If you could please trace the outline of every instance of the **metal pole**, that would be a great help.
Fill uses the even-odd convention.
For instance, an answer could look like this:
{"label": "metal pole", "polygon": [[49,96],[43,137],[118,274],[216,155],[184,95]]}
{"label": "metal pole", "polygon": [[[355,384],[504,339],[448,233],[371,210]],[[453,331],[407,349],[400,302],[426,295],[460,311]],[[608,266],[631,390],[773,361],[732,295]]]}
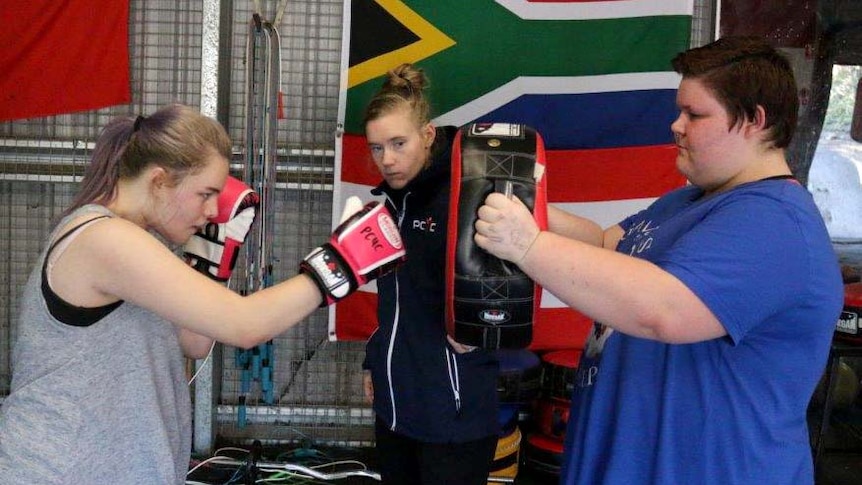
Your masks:
{"label": "metal pole", "polygon": [[[215,431],[215,416],[218,394],[217,390],[221,373],[222,354],[220,344],[215,344],[207,366],[207,360],[197,360],[194,367],[198,373],[194,383],[193,394],[193,451],[197,453],[209,455],[213,452]],[[217,119],[218,109],[218,92],[219,46],[221,11],[220,0],[203,0],[201,70],[201,113]]]}

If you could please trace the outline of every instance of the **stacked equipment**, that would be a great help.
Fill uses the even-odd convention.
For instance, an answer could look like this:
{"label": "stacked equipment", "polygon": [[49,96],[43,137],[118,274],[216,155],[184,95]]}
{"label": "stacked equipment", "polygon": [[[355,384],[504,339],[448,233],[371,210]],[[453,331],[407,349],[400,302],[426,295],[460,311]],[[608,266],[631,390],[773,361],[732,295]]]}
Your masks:
{"label": "stacked equipment", "polygon": [[520,446],[522,439],[522,433],[519,426],[521,412],[539,395],[541,379],[541,363],[539,357],[528,349],[498,349],[497,354],[500,365],[498,380],[499,422],[502,427],[490,473],[489,483],[510,482],[517,476],[520,457]]}
{"label": "stacked equipment", "polygon": [[563,449],[563,445],[571,404],[571,399],[581,354],[581,349],[568,349],[548,352],[542,356],[541,396],[534,403],[534,430],[527,437],[525,445],[525,466],[539,472],[554,476],[559,476]]}
{"label": "stacked equipment", "polygon": [[844,307],[836,326],[835,333],[835,337],[840,340],[848,343],[862,345],[862,321],[859,320],[862,315],[862,282],[857,282],[844,285]]}

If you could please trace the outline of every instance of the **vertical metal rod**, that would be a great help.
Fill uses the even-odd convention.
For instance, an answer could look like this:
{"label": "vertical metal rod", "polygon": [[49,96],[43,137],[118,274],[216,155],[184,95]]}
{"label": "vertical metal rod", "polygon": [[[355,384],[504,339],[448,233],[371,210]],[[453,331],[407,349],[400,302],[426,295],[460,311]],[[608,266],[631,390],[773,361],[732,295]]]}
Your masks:
{"label": "vertical metal rod", "polygon": [[[204,368],[206,360],[195,361],[196,376],[194,387],[194,419],[193,448],[196,453],[208,455],[212,452],[215,444],[215,418],[219,386],[217,384],[221,375],[221,346],[215,345],[213,349],[209,365]],[[216,118],[219,98],[218,79],[220,28],[222,21],[220,0],[204,0],[202,7],[201,90],[200,112],[204,115]]]}

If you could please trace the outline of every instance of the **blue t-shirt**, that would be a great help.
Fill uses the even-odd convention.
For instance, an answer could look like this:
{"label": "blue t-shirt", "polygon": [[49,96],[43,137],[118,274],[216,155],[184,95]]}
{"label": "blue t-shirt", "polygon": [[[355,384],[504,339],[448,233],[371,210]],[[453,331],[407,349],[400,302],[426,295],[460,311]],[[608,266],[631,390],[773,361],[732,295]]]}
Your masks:
{"label": "blue t-shirt", "polygon": [[801,485],[813,483],[813,470],[806,416],[808,402],[823,371],[835,325],[843,304],[843,289],[839,266],[823,221],[809,193],[794,180],[767,180],[741,185],[729,191],[701,199],[702,191],[692,186],[676,190],[620,224],[625,233],[616,251],[648,260],[677,277],[706,304],[726,329],[728,336],[692,344],[668,344],[629,336],[595,323],[580,364],[566,436],[561,484],[598,484]]}

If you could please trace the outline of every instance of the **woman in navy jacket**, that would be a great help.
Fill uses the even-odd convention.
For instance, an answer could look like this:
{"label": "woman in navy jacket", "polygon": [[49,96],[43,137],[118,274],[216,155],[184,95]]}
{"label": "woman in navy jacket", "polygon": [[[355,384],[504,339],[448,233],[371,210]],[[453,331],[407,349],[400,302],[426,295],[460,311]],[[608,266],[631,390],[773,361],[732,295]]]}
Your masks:
{"label": "woman in navy jacket", "polygon": [[372,400],[376,418],[376,442],[380,457],[383,482],[387,484],[486,484],[499,433],[496,386],[499,365],[493,352],[465,347],[447,338],[444,316],[445,300],[445,264],[452,142],[456,127],[434,127],[429,121],[429,103],[422,93],[428,82],[422,70],[406,63],[390,72],[382,87],[365,109],[365,130],[371,155],[384,180],[372,193],[385,196],[387,206],[396,217],[407,252],[406,264],[378,280],[378,328],[368,341],[364,365],[366,396]]}

